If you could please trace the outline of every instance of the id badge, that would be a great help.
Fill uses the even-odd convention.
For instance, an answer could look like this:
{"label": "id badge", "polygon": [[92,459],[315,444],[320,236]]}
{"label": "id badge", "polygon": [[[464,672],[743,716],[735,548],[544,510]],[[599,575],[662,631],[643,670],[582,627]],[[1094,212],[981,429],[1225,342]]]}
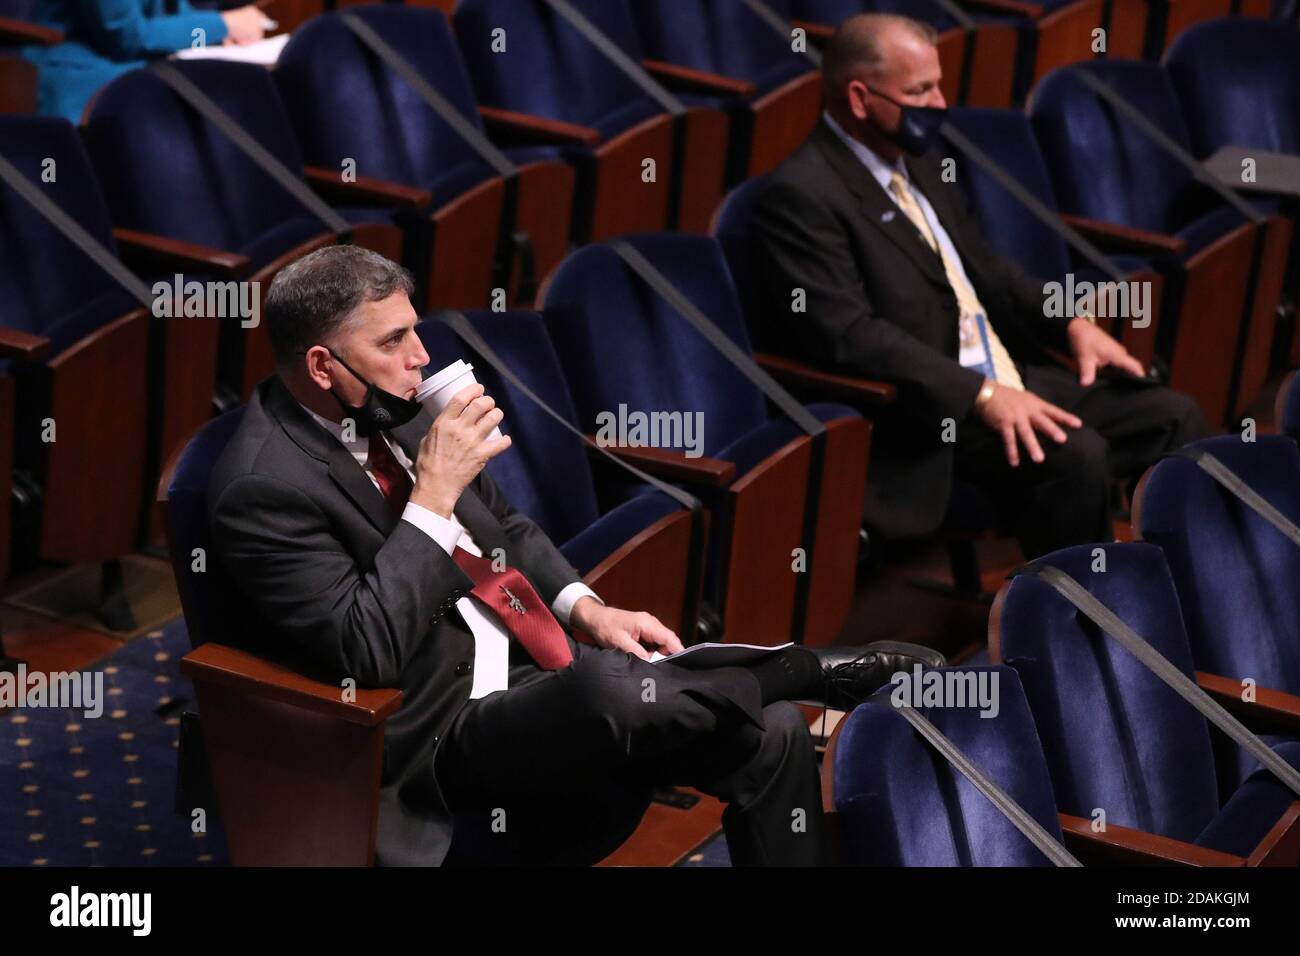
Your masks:
{"label": "id badge", "polygon": [[979,372],[988,378],[996,380],[987,330],[986,317],[981,313],[971,315],[963,315],[959,320],[960,351],[959,362],[962,366]]}

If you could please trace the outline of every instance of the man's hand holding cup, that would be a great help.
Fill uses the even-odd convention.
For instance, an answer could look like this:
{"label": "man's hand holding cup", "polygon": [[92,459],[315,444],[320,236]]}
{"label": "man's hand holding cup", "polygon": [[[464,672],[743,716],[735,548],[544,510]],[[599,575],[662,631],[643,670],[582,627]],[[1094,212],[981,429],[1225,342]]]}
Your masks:
{"label": "man's hand holding cup", "polygon": [[504,416],[481,384],[475,382],[458,390],[436,417],[421,443],[415,467],[415,480],[410,501],[446,518],[450,518],[461,493],[477,476],[489,460],[510,447],[511,439],[495,431]]}

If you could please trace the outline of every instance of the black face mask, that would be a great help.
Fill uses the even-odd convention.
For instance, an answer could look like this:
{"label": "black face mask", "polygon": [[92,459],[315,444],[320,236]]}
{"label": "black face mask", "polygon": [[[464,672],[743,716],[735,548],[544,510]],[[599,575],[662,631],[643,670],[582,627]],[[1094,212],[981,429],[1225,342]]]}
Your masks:
{"label": "black face mask", "polygon": [[901,113],[900,123],[897,132],[891,133],[880,130],[887,138],[901,149],[914,156],[920,156],[927,152],[933,143],[946,116],[947,108],[921,107],[901,103],[873,88],[868,87],[870,92],[892,103],[900,109]]}
{"label": "black face mask", "polygon": [[404,425],[418,415],[422,407],[419,402],[398,396],[379,388],[359,375],[339,356],[327,347],[328,351],[359,381],[368,388],[362,406],[350,406],[331,388],[330,392],[336,399],[346,415],[355,422],[357,433],[363,437]]}

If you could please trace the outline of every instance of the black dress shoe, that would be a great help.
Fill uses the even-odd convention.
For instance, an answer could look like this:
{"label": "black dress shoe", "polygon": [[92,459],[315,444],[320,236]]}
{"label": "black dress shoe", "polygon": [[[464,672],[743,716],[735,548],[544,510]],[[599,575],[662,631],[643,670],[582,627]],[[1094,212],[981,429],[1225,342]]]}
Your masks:
{"label": "black dress shoe", "polygon": [[824,703],[829,707],[850,711],[891,679],[894,673],[902,671],[910,674],[916,664],[928,669],[946,666],[946,658],[938,651],[916,644],[893,641],[881,641],[862,646],[822,648],[813,648],[821,663],[825,686]]}

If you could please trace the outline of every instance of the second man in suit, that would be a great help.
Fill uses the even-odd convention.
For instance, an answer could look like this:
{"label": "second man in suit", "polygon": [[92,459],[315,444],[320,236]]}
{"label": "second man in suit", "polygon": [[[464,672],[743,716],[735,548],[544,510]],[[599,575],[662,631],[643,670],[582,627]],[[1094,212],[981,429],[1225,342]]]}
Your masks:
{"label": "second man in suit", "polygon": [[[1044,285],[992,250],[956,185],[942,179],[941,152],[931,142],[945,105],[933,29],[898,15],[860,15],[842,23],[826,49],[823,64],[826,111],[810,139],[768,179],[753,216],[752,250],[768,312],[760,318],[760,346],[829,368],[896,384],[897,402],[877,416],[865,521],[887,538],[926,534],[942,523],[955,477],[979,487],[1017,530],[1027,558],[1067,545],[1111,540],[1111,481],[1135,479],[1157,457],[1209,432],[1191,399],[1143,379],[1144,368],[1089,318],[1051,318],[1046,315]],[[1052,359],[1048,351],[1071,355],[1079,365],[1077,376]]]}

